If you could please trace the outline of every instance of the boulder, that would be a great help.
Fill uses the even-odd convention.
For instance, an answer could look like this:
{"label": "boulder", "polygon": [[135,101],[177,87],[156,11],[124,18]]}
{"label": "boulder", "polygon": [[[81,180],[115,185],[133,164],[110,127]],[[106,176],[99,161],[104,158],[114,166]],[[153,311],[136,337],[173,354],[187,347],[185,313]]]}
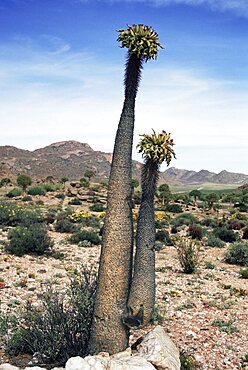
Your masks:
{"label": "boulder", "polygon": [[146,360],[155,366],[156,369],[161,370],[180,370],[180,364],[179,351],[168,335],[166,334],[164,330],[160,325],[155,328],[146,335],[138,340],[132,347],[134,350],[134,356],[139,356]]}
{"label": "boulder", "polygon": [[155,367],[145,359],[139,356],[135,356],[129,357],[131,356],[128,357],[118,358],[110,360],[108,369],[111,370],[155,370]]}
{"label": "boulder", "polygon": [[33,366],[29,367],[25,367],[25,369],[23,370],[45,370],[47,369],[42,367],[36,366]]}
{"label": "boulder", "polygon": [[8,363],[4,363],[0,365],[0,370],[19,370],[19,368]]}
{"label": "boulder", "polygon": [[152,365],[144,359],[139,356],[134,356],[136,357],[131,356],[131,352],[129,348],[128,350],[111,356],[107,353],[100,353],[94,356],[88,356],[84,358],[78,357],[71,358],[67,361],[65,370],[155,370],[154,366]]}

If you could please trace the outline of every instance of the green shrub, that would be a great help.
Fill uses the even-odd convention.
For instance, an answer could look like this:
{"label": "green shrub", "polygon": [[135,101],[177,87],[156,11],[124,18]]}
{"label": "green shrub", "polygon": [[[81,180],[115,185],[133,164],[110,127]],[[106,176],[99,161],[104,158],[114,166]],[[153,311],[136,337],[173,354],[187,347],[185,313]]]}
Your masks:
{"label": "green shrub", "polygon": [[246,269],[241,269],[240,272],[240,277],[244,279],[248,279],[248,268],[244,268]]}
{"label": "green shrub", "polygon": [[245,225],[244,222],[243,222],[239,220],[233,219],[234,220],[229,220],[228,223],[228,228],[231,230],[238,230],[242,229]]}
{"label": "green shrub", "polygon": [[215,265],[210,261],[205,261],[205,268],[208,269],[214,269],[215,267]]}
{"label": "green shrub", "polygon": [[206,241],[207,246],[214,247],[216,247],[221,248],[225,246],[225,243],[219,238],[212,234],[211,233],[208,237],[207,242]]}
{"label": "green shrub", "polygon": [[197,225],[190,225],[188,229],[189,235],[193,239],[201,240],[203,236],[203,230],[201,226]]}
{"label": "green shrub", "polygon": [[71,205],[81,205],[82,203],[82,202],[79,198],[75,197],[71,199],[68,204]]}
{"label": "green shrub", "polygon": [[44,205],[44,201],[39,199],[40,200],[36,200],[35,203],[35,204],[39,206],[43,206]]}
{"label": "green shrub", "polygon": [[31,224],[43,221],[43,219],[42,215],[40,211],[35,209],[29,209],[21,207],[14,203],[8,202],[0,202],[0,226],[15,226],[17,225],[28,226]]}
{"label": "green shrub", "polygon": [[13,189],[5,195],[7,196],[5,197],[12,198],[17,197],[22,195],[22,190],[19,188],[15,188]]}
{"label": "green shrub", "polygon": [[100,244],[101,240],[99,236],[96,232],[82,229],[83,230],[77,230],[69,239],[69,240],[71,243],[80,244],[80,243],[86,246],[84,242],[90,242],[91,244],[96,245]]}
{"label": "green shrub", "polygon": [[76,276],[71,279],[70,286],[64,294],[57,292],[52,284],[41,296],[38,307],[31,304],[27,305],[23,314],[19,320],[20,326],[16,328],[13,325],[12,335],[7,340],[7,351],[9,355],[15,356],[21,353],[28,353],[35,354],[40,364],[49,363],[53,363],[64,364],[68,358],[75,356],[80,356],[84,357],[87,353],[87,349],[93,313],[93,309],[96,286],[96,280],[95,275],[88,271],[84,270],[79,275],[76,271]]}
{"label": "green shrub", "polygon": [[200,221],[201,225],[209,227],[213,227],[214,228],[218,226],[218,223],[216,219],[210,218],[206,218]]}
{"label": "green shrub", "polygon": [[20,217],[20,215],[19,215],[21,211],[17,204],[9,202],[0,202],[0,226],[15,226]]}
{"label": "green shrub", "polygon": [[225,227],[219,227],[214,230],[214,235],[222,240],[222,241],[231,243],[237,241],[239,237],[238,233],[236,233],[232,230],[229,230]]}
{"label": "green shrub", "polygon": [[180,370],[196,370],[196,366],[194,365],[194,361],[192,355],[187,354],[185,351],[180,351],[180,361],[181,365]]}
{"label": "green shrub", "polygon": [[22,200],[23,202],[32,201],[32,197],[28,195],[24,196],[23,195]]}
{"label": "green shrub", "polygon": [[63,193],[59,193],[55,195],[56,198],[64,200],[65,199],[65,195]]}
{"label": "green shrub", "polygon": [[25,254],[34,253],[40,255],[50,250],[53,245],[53,243],[47,232],[47,230],[44,224],[34,224],[27,227],[23,226],[19,226],[9,231],[8,236],[9,241],[5,247],[6,251],[17,256],[21,256]]}
{"label": "green shrub", "polygon": [[191,273],[195,272],[197,267],[199,263],[199,244],[193,241],[186,238],[180,238],[177,243],[177,249],[179,261],[183,270],[183,272],[187,273]]}
{"label": "green shrub", "polygon": [[38,195],[43,196],[46,194],[46,189],[45,191],[44,187],[40,186],[41,185],[37,186],[39,185],[32,187],[28,190],[28,194],[34,196]]}
{"label": "green shrub", "polygon": [[71,233],[76,231],[78,227],[77,226],[77,225],[71,222],[67,219],[62,219],[58,221],[57,221],[55,225],[55,231],[62,233]]}
{"label": "green shrub", "polygon": [[44,183],[42,186],[43,189],[47,192],[52,192],[56,191],[56,186],[54,184],[48,183]]}
{"label": "green shrub", "polygon": [[190,213],[184,213],[180,215],[179,215],[174,219],[172,221],[172,225],[176,226],[176,227],[185,225],[188,226],[192,224],[194,224],[198,222],[197,218],[195,216]]}
{"label": "green shrub", "polygon": [[46,223],[47,224],[53,224],[55,221],[57,217],[57,215],[58,209],[56,208],[49,208],[45,214],[44,215],[44,220]]}
{"label": "green shrub", "polygon": [[246,227],[243,231],[242,239],[246,239],[247,241],[248,237],[248,227]]}
{"label": "green shrub", "polygon": [[173,243],[171,239],[168,231],[166,230],[160,230],[156,232],[156,241],[158,241],[162,242],[167,245],[173,245]]}
{"label": "green shrub", "polygon": [[182,207],[178,204],[174,204],[176,203],[172,204],[168,204],[166,207],[166,211],[174,213],[182,213],[183,211]]}
{"label": "green shrub", "polygon": [[34,224],[43,222],[44,220],[44,218],[40,210],[38,209],[22,209],[19,214],[19,219],[17,223],[17,224],[21,226],[29,226]]}
{"label": "green shrub", "polygon": [[229,249],[226,254],[225,259],[226,262],[231,264],[235,264],[243,266],[248,266],[248,243],[246,242],[237,242],[230,246]]}
{"label": "green shrub", "polygon": [[10,184],[11,182],[12,181],[8,178],[4,178],[0,180],[0,187],[6,186]]}
{"label": "green shrub", "polygon": [[222,319],[217,318],[212,322],[212,326],[219,327],[221,331],[228,333],[226,334],[231,334],[238,331],[236,327],[233,325],[233,321],[232,320],[226,321]]}
{"label": "green shrub", "polygon": [[167,220],[155,220],[155,228],[157,229],[161,229],[165,227],[168,227],[169,225],[169,221]]}
{"label": "green shrub", "polygon": [[172,226],[171,230],[171,234],[176,234],[178,232],[178,228],[176,226]]}
{"label": "green shrub", "polygon": [[105,210],[105,209],[102,203],[96,203],[94,204],[89,207],[90,211],[101,212]]}
{"label": "green shrub", "polygon": [[80,179],[80,183],[82,187],[87,188],[89,187],[89,181],[84,177]]}

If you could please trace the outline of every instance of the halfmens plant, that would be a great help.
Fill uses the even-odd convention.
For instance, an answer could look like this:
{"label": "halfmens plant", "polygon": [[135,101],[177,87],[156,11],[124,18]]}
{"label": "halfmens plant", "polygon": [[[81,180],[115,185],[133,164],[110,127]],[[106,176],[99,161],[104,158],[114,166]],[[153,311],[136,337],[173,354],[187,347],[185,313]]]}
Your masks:
{"label": "halfmens plant", "polygon": [[125,98],[116,136],[109,181],[107,207],[103,235],[103,243],[100,260],[98,282],[94,312],[94,318],[91,333],[89,348],[91,353],[96,353],[100,351],[106,351],[110,353],[120,352],[127,348],[129,339],[129,329],[122,322],[122,315],[125,311],[131,282],[133,246],[132,199],[132,191],[131,187],[132,175],[131,169],[132,165],[132,149],[134,124],[135,102],[144,62],[157,57],[158,51],[161,46],[158,40],[158,34],[150,27],[141,24],[129,26],[125,29],[119,30],[118,40],[121,44],[121,48],[127,47],[128,51],[124,81],[125,89]]}
{"label": "halfmens plant", "polygon": [[[138,323],[134,320],[139,314],[139,319],[138,326],[145,325],[150,321],[155,303],[155,223],[154,200],[159,174],[160,165],[165,161],[168,166],[175,154],[173,147],[174,143],[169,134],[164,131],[158,135],[153,131],[152,135],[142,135],[141,139],[137,147],[142,154],[145,161],[142,170],[141,184],[142,192],[141,203],[138,216],[137,224],[136,247],[134,266],[134,270],[128,304],[128,310],[127,315],[124,319],[125,324],[132,327],[134,323]],[[140,316],[142,310],[142,317]]]}

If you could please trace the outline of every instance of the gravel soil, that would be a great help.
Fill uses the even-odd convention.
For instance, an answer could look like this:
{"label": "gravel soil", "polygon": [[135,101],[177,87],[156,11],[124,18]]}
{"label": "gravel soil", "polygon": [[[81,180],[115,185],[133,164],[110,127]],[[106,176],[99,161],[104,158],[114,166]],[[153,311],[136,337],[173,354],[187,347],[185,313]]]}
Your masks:
{"label": "gravel soil", "polygon": [[[184,274],[179,264],[175,247],[167,246],[162,251],[157,252],[156,269],[157,293],[157,304],[163,317],[163,326],[179,349],[191,354],[195,360],[196,368],[205,370],[212,369],[242,369],[242,357],[248,353],[248,285],[247,279],[241,279],[239,275],[240,267],[223,263],[223,257],[227,248],[202,248],[200,255],[200,266],[195,274]],[[14,312],[28,301],[36,304],[39,300],[39,294],[44,286],[55,280],[59,289],[64,290],[68,283],[68,271],[80,269],[82,265],[97,267],[100,253],[100,246],[87,248],[69,244],[65,241],[68,235],[54,232],[49,233],[55,241],[55,250],[64,253],[64,257],[61,261],[51,257],[39,256],[41,257],[30,256],[16,257],[1,251],[0,256],[0,294],[1,310],[9,313]],[[7,357],[2,346],[0,353],[0,363],[8,362],[25,368],[30,360],[29,355],[11,359]],[[130,338],[132,342],[151,328],[133,332]],[[0,239],[5,240],[6,232],[1,232]],[[212,268],[206,265],[206,261],[212,262]]]}

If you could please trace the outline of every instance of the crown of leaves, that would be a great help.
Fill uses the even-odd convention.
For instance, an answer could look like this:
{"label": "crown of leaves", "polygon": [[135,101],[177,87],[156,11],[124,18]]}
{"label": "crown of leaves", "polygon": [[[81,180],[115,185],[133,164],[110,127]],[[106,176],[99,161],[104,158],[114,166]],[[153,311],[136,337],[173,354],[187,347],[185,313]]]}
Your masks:
{"label": "crown of leaves", "polygon": [[130,53],[134,53],[143,60],[147,61],[151,59],[157,59],[158,49],[163,47],[158,41],[158,35],[151,27],[141,24],[137,25],[130,26],[129,24],[127,29],[122,29],[118,30],[119,34],[117,41],[121,43],[121,48],[127,47]]}
{"label": "crown of leaves", "polygon": [[140,140],[137,146],[139,153],[142,153],[142,157],[146,160],[150,160],[159,164],[162,164],[165,160],[168,166],[171,161],[172,157],[176,158],[175,151],[174,153],[173,146],[174,146],[173,139],[170,138],[170,133],[166,133],[163,129],[163,132],[157,135],[153,129],[153,133],[150,135],[146,134],[142,135]]}

